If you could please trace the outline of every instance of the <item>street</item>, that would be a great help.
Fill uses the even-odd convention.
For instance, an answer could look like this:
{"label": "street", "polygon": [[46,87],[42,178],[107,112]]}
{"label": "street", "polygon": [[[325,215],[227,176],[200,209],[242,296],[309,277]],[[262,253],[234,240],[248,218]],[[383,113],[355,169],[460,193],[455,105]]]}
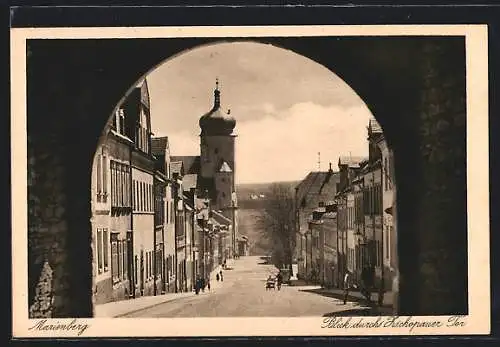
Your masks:
{"label": "street", "polygon": [[277,270],[273,265],[258,264],[263,261],[257,256],[247,256],[234,261],[234,269],[223,271],[224,281],[219,283],[212,277],[211,282],[211,292],[204,295],[197,295],[175,299],[146,309],[128,314],[122,317],[152,317],[156,318],[169,317],[232,317],[279,316],[283,317],[341,315],[344,310],[347,316],[364,309],[357,304],[348,302],[345,306],[340,300],[304,291],[315,287],[282,286],[281,290],[265,290],[265,282],[269,274],[275,274]]}

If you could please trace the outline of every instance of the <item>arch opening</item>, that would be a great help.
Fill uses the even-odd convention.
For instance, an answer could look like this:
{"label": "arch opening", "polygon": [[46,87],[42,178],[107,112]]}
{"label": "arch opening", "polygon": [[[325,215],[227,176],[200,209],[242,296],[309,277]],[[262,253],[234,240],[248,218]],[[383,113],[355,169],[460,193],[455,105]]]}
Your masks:
{"label": "arch opening", "polygon": [[[308,57],[338,74],[360,95],[382,126],[397,159],[394,163],[398,185],[397,224],[404,236],[398,240],[398,247],[406,256],[400,263],[401,272],[399,312],[411,314],[454,314],[467,312],[467,256],[456,252],[457,247],[467,248],[465,191],[457,191],[456,186],[465,186],[464,142],[465,124],[465,109],[464,42],[458,38],[266,38],[261,41],[271,42]],[[88,203],[92,198],[90,189],[91,163],[97,148],[96,144],[113,107],[127,89],[147,71],[169,56],[211,41],[203,39],[155,40],[126,40],[119,42],[92,40],[75,41],[67,40],[30,42],[28,78],[28,122],[33,160],[29,171],[41,175],[29,191],[40,210],[38,222],[31,214],[34,258],[52,248],[47,234],[57,235],[60,241],[49,262],[54,271],[54,283],[58,297],[51,315],[55,317],[92,316],[92,279],[87,276],[96,267],[80,259],[92,259],[89,217],[92,211]],[[40,109],[54,117],[45,120],[31,115],[40,114]],[[445,125],[435,112],[438,108],[447,117]],[[63,207],[55,213],[52,199]],[[131,63],[128,69],[124,69],[123,56]],[[438,123],[446,132],[434,131]],[[138,190],[149,191],[149,186],[141,185]],[[30,275],[36,284],[39,274]],[[84,185],[75,185],[73,181],[88,182]],[[434,210],[447,211],[436,216]],[[43,81],[53,81],[48,88]],[[434,99],[433,106],[424,101]],[[457,148],[451,154],[446,148]],[[78,303],[70,298],[81,298]],[[145,255],[144,267],[149,258]]]}

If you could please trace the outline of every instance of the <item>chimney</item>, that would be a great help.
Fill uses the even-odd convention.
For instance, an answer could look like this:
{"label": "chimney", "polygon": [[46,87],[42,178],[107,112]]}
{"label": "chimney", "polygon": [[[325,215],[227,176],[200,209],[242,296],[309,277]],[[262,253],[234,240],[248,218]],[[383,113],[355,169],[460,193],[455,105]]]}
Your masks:
{"label": "chimney", "polygon": [[332,173],[333,171],[332,167],[332,163],[330,161],[329,166],[329,172]]}

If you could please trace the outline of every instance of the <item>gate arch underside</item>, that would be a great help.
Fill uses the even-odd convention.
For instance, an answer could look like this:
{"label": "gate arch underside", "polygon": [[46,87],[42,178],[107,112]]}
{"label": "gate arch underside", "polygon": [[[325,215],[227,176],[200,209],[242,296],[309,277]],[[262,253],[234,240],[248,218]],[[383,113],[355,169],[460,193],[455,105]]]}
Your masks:
{"label": "gate arch underside", "polygon": [[[467,251],[465,121],[465,40],[457,37],[340,37],[252,38],[247,40],[270,44],[296,52],[325,66],[344,80],[363,100],[382,126],[388,143],[394,150],[397,190],[397,210],[398,246],[400,273],[399,314],[407,315],[467,314]],[[33,297],[44,259],[52,268],[50,296],[54,298],[48,309],[52,317],[91,317],[93,313],[92,292],[92,259],[90,225],[90,188],[91,164],[99,138],[114,108],[135,83],[164,60],[192,48],[228,40],[190,38],[182,39],[72,40],[31,40],[27,45],[29,191],[29,291]]]}

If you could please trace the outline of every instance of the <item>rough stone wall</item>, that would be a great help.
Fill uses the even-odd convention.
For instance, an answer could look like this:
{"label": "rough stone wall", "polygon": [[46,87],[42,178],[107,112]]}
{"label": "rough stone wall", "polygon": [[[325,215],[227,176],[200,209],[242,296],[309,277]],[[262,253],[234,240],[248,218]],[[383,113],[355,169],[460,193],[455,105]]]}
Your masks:
{"label": "rough stone wall", "polygon": [[[421,144],[420,151],[423,162],[428,163],[422,167],[422,180],[426,190],[423,200],[419,229],[428,231],[420,239],[421,250],[418,257],[420,272],[419,277],[424,281],[421,298],[432,297],[432,300],[421,300],[418,307],[421,312],[432,312],[436,310],[433,306],[439,301],[439,312],[448,311],[449,314],[458,313],[467,314],[459,306],[467,306],[467,281],[461,274],[467,273],[467,250],[463,248],[467,241],[466,170],[466,125],[465,56],[457,57],[457,53],[438,45],[429,44],[425,46],[424,53],[428,58],[421,67],[421,73],[424,78],[420,109],[420,132]],[[456,62],[464,64],[456,66]]]}

